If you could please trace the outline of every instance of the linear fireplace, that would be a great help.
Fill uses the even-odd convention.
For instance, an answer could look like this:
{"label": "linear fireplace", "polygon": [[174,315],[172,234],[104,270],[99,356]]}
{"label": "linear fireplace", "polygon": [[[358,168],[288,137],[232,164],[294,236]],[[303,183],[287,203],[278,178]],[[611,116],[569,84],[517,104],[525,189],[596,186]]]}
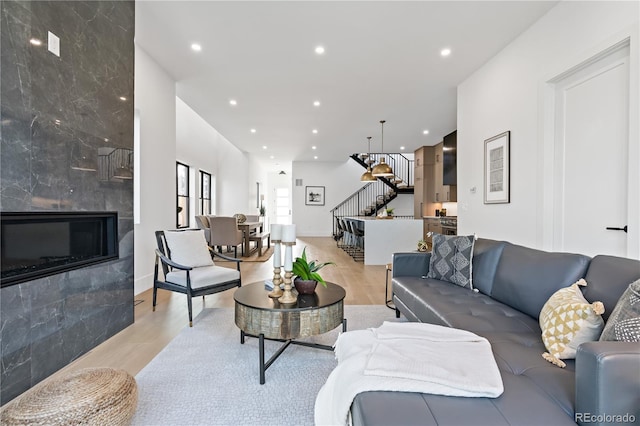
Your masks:
{"label": "linear fireplace", "polygon": [[118,249],[117,212],[1,212],[0,217],[1,228],[0,234],[1,272],[0,285],[3,287],[119,258]]}

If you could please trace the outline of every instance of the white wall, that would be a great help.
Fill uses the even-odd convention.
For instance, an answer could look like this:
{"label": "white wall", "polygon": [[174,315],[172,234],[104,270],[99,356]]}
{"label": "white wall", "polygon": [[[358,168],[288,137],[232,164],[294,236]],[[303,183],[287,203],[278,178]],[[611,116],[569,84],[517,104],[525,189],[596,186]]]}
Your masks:
{"label": "white wall", "polygon": [[388,208],[394,208],[393,214],[396,216],[414,216],[414,198],[413,194],[398,194],[398,196],[388,204]]}
{"label": "white wall", "polygon": [[176,133],[175,122],[176,111],[175,106],[175,83],[141,48],[135,46],[135,109],[140,113],[140,138],[139,169],[134,172],[140,175],[140,223],[134,225],[135,239],[134,274],[134,294],[138,294],[153,286],[154,251],[156,247],[154,231],[175,228],[176,215],[175,178],[175,137]]}
{"label": "white wall", "polygon": [[[360,181],[364,168],[349,158],[346,162],[294,162],[292,169],[293,222],[296,226],[296,231],[299,236],[331,236],[333,229],[331,209],[337,205],[364,185]],[[305,206],[305,186],[325,186],[325,206]],[[302,179],[302,186],[295,186],[296,179]]]}
{"label": "white wall", "polygon": [[[507,240],[526,246],[549,249],[544,240],[543,199],[550,188],[545,188],[544,139],[544,85],[549,79],[589,58],[609,46],[632,35],[632,63],[637,65],[638,45],[638,2],[561,2],[513,42],[458,87],[458,234],[476,233],[482,237]],[[511,203],[488,205],[483,204],[483,156],[484,140],[507,130],[511,131]],[[630,98],[637,111],[638,93],[636,81]],[[637,155],[638,133],[632,131],[633,145],[631,155]],[[632,121],[632,128],[638,129],[637,115]],[[599,145],[584,149],[600,149]]]}
{"label": "white wall", "polygon": [[[176,192],[175,163],[179,161],[192,166],[192,196],[199,193],[199,169],[213,174],[216,192],[214,196],[217,215],[228,215],[249,211],[248,206],[255,203],[255,181],[251,186],[248,156],[235,147],[182,101],[176,97],[174,80],[143,50],[136,45],[135,58],[135,109],[140,113],[140,168],[135,172],[140,173],[140,223],[135,225],[135,257],[134,274],[136,295],[153,287],[154,251],[156,247],[154,231],[165,229],[174,229],[176,225]],[[193,205],[197,207],[197,199],[193,198]],[[191,209],[191,216],[195,215],[195,209]],[[195,222],[192,218],[191,225],[195,227]]]}
{"label": "white wall", "polygon": [[[199,193],[199,169],[212,174],[212,179],[215,183],[215,211],[217,215],[229,216],[238,213],[247,213],[248,206],[253,203],[255,211],[255,181],[250,188],[248,156],[233,145],[183,101],[176,97],[176,160],[190,166],[195,172],[195,182],[191,184],[196,198]],[[192,208],[190,226],[196,227],[194,217],[197,211]],[[193,205],[197,206],[197,200]]]}
{"label": "white wall", "polygon": [[249,172],[248,176],[250,188],[247,208],[242,212],[252,214],[258,214],[260,209],[256,207],[257,195],[257,188],[256,183],[260,183],[260,195],[264,196],[263,205],[267,208],[270,198],[268,186],[268,174],[263,162],[258,159],[253,155],[249,155]]}

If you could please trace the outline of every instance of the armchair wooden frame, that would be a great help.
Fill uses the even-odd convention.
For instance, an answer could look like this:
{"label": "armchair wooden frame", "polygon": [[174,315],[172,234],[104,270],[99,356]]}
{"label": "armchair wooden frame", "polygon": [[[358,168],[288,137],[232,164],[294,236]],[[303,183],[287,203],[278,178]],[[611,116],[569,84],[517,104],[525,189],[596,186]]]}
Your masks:
{"label": "armchair wooden frame", "polygon": [[[208,248],[212,257],[218,257],[228,261],[235,262],[239,278],[222,282],[216,282],[206,286],[202,286],[195,289],[191,287],[191,276],[190,272],[197,268],[187,266],[179,264],[171,260],[171,253],[166,241],[163,231],[156,231],[155,234],[158,248],[155,250],[156,256],[154,271],[154,280],[152,308],[154,312],[157,302],[157,291],[159,288],[180,293],[187,295],[189,325],[191,328],[193,324],[192,313],[192,297],[202,296],[204,301],[204,296],[224,291],[236,287],[241,287],[240,259],[235,258],[223,255],[214,251],[210,246]],[[161,263],[165,278],[172,270],[186,271],[186,285],[177,284],[159,279],[159,266]],[[184,230],[180,232],[189,232],[189,230]]]}

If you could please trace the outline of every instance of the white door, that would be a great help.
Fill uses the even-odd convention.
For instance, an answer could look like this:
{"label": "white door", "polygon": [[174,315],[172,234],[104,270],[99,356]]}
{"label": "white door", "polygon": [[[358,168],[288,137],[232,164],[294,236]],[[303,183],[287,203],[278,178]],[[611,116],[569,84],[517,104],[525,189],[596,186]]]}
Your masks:
{"label": "white door", "polygon": [[628,223],[629,110],[629,43],[586,65],[557,81],[555,94],[556,104],[554,194],[554,216],[553,249],[590,255],[603,254],[627,256],[627,233],[620,230],[609,230],[605,228],[624,228]]}
{"label": "white door", "polygon": [[291,200],[290,191],[288,187],[279,187],[275,189],[275,215],[276,221],[272,223],[285,224],[291,224],[292,219],[291,214]]}

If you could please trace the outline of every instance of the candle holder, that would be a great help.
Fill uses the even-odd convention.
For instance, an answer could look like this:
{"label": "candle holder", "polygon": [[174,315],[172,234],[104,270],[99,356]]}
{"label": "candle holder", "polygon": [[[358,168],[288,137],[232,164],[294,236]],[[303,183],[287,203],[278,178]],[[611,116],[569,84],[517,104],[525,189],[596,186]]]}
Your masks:
{"label": "candle holder", "polygon": [[281,272],[281,240],[271,240],[274,244],[274,270],[273,283],[274,287],[272,291],[268,293],[268,296],[272,298],[278,298],[282,296],[283,292],[279,285],[283,282],[280,274]]}
{"label": "candle holder", "polygon": [[284,286],[284,290],[283,295],[277,300],[282,304],[292,304],[297,302],[297,296],[292,293],[292,264],[292,248],[295,242],[284,242],[282,243],[285,247],[285,271]]}

